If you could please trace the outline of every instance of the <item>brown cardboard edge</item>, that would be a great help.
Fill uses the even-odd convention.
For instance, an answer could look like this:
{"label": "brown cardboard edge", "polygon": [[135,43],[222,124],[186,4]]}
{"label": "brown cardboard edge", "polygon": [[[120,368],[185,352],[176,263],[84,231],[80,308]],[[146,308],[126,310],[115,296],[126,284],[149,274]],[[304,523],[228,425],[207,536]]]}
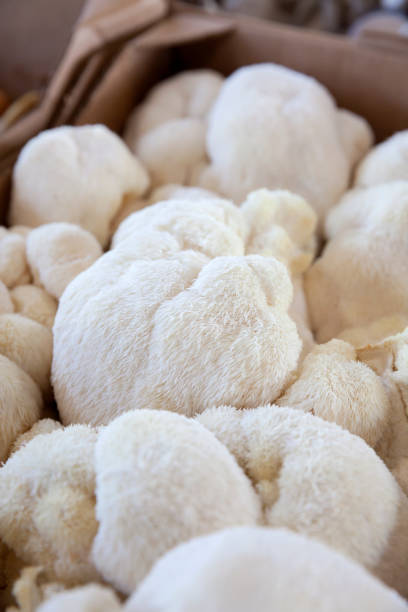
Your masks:
{"label": "brown cardboard edge", "polygon": [[199,16],[194,13],[183,13],[179,12],[170,16],[137,37],[137,46],[142,49],[161,48],[169,46],[177,46],[205,39],[221,36],[234,30],[234,23],[233,19],[220,19],[215,16],[209,16],[205,14]]}
{"label": "brown cardboard edge", "polygon": [[[74,125],[82,125],[92,123],[103,123],[116,132],[120,133],[123,129],[127,117],[133,108],[141,99],[147,90],[157,81],[157,77],[162,78],[167,74],[171,60],[171,51],[167,49],[144,50],[138,48],[136,39],[127,44],[105,73],[95,89],[91,91],[89,97],[85,100],[74,121]],[[138,78],[134,79],[134,74],[138,74]]]}

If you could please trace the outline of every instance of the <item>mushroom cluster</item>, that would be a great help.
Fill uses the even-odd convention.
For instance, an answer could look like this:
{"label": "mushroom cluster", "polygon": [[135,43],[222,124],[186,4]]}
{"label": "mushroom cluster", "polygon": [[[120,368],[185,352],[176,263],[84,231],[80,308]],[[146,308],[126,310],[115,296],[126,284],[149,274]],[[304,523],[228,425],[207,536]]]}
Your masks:
{"label": "mushroom cluster", "polygon": [[374,147],[372,130],[364,119],[338,106],[330,93],[314,79],[270,63],[241,68],[227,78],[209,70],[187,71],[157,84],[130,114],[122,139],[103,126],[61,127],[42,132],[24,146],[15,166],[7,227],[0,227],[0,565],[0,606],[12,612],[271,612],[408,612],[408,281],[408,130]]}

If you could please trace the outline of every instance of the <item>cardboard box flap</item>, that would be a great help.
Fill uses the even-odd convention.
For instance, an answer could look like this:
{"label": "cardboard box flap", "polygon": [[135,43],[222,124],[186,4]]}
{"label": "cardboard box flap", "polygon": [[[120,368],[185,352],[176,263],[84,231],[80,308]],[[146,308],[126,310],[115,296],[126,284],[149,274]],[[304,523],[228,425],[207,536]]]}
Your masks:
{"label": "cardboard box flap", "polygon": [[94,49],[90,49],[88,54],[98,50],[106,45],[128,37],[140,31],[158,21],[166,16],[170,9],[169,3],[165,0],[139,0],[135,3],[134,0],[121,0],[112,7],[108,7],[86,19],[82,19],[79,28],[89,30],[90,35],[89,40],[90,44],[93,36],[97,37],[97,44]]}
{"label": "cardboard box flap", "polygon": [[[10,155],[13,151],[17,150],[30,138],[51,124],[53,117],[62,115],[66,117],[72,115],[71,111],[64,112],[61,108],[65,103],[72,104],[72,99],[68,94],[75,86],[87,61],[95,54],[113,44],[136,34],[166,16],[170,7],[165,0],[141,0],[130,4],[128,0],[123,7],[123,2],[86,20],[82,20],[75,31],[68,48],[60,65],[49,85],[40,106],[8,129],[0,138],[0,158]],[[74,96],[76,105],[80,103],[84,88],[93,80],[89,78],[80,80]],[[95,69],[99,66],[99,61],[91,62]]]}
{"label": "cardboard box flap", "polygon": [[166,48],[158,49],[138,49],[137,37],[125,45],[123,49],[105,71],[97,86],[90,89],[88,95],[78,109],[72,121],[74,125],[82,125],[92,123],[103,123],[116,132],[121,132],[130,113],[134,107],[157,81],[170,75],[173,55],[171,49]]}
{"label": "cardboard box flap", "polygon": [[175,13],[138,36],[137,41],[138,48],[143,49],[149,49],[176,46],[187,44],[192,42],[221,36],[234,30],[234,23],[233,19],[222,18],[204,14],[199,16],[193,13]]}
{"label": "cardboard box flap", "polygon": [[104,70],[105,66],[109,61],[110,53],[106,51],[101,51],[92,55],[88,62],[87,61],[80,75],[75,84],[64,97],[60,104],[58,104],[53,116],[51,124],[54,127],[69,123],[83,100],[84,92],[90,90],[98,77]]}

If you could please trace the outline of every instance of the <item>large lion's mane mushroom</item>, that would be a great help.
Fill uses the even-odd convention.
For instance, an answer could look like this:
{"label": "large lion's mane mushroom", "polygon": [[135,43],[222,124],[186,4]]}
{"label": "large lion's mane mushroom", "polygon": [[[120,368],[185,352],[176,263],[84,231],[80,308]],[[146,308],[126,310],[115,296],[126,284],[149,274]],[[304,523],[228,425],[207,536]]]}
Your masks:
{"label": "large lion's mane mushroom", "polygon": [[93,234],[104,247],[110,238],[110,223],[126,199],[141,196],[146,190],[150,181],[146,172],[118,136],[102,125],[76,127],[64,126],[45,131],[30,140],[22,149],[13,172],[13,185],[10,209],[10,222],[33,227],[52,222],[69,222],[79,225]]}
{"label": "large lion's mane mushroom", "polygon": [[277,398],[284,389],[297,365],[302,345],[295,325],[288,313],[293,293],[291,280],[285,265],[274,258],[260,255],[244,255],[248,227],[240,210],[225,200],[205,199],[194,203],[184,200],[162,202],[132,215],[121,224],[114,238],[114,248],[69,284],[61,299],[54,326],[53,384],[63,423],[84,422],[94,424],[105,424],[122,412],[137,408],[167,409],[190,416],[214,404],[233,403],[238,406],[254,407]]}
{"label": "large lion's mane mushroom", "polygon": [[207,145],[210,164],[197,178],[197,183],[231,198],[239,204],[250,191],[264,187],[271,189],[284,188],[303,196],[314,207],[322,221],[326,212],[348,187],[352,166],[371,144],[372,134],[368,124],[361,118],[340,113],[328,91],[314,79],[275,64],[261,64],[241,68],[226,79],[210,113],[208,122]]}

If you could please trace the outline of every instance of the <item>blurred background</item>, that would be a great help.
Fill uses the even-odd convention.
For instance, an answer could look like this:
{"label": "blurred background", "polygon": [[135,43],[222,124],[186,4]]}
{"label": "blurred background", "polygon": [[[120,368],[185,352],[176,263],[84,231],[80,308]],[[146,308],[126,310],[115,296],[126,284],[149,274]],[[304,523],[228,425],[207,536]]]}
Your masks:
{"label": "blurred background", "polygon": [[379,20],[402,16],[408,12],[408,0],[217,0],[201,0],[193,3],[230,11],[239,12],[267,19],[302,27],[317,29],[337,33],[353,33],[353,29],[362,25],[362,20],[371,19]]}
{"label": "blurred background", "polygon": [[[74,25],[82,11],[85,0],[0,0],[0,114],[8,104],[26,92],[32,90],[42,90],[60,61],[68,42]],[[221,10],[245,14],[294,26],[352,36],[357,36],[365,28],[374,26],[377,30],[404,31],[408,38],[408,0],[189,0],[192,4],[201,6],[211,12]],[[116,0],[103,0],[107,7]]]}

